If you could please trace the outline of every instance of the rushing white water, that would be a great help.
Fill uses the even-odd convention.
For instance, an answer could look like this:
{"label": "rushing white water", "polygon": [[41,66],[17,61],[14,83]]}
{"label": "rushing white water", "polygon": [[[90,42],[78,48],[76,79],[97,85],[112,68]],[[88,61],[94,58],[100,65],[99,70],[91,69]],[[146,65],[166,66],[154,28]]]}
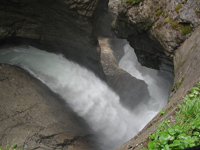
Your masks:
{"label": "rushing white water", "polygon": [[[153,72],[151,69],[142,73],[143,68],[136,63],[136,58],[133,63],[132,56],[135,57],[129,50],[131,48],[126,45],[125,49],[126,55],[121,59],[120,66],[128,71],[135,69],[140,69],[134,72],[138,78],[145,80],[149,85],[149,89],[152,99],[149,104],[141,104],[136,108],[138,109],[131,112],[122,106],[119,101],[119,96],[114,93],[110,88],[90,71],[73,62],[69,61],[61,55],[46,52],[29,46],[29,47],[25,46],[8,48],[0,50],[0,62],[19,66],[30,72],[34,76],[40,80],[45,84],[53,91],[61,96],[72,109],[80,116],[85,119],[91,128],[107,147],[106,149],[112,149],[120,145],[134,136],[159,110],[155,109],[156,105],[162,105],[159,107],[163,107],[165,103],[163,99],[163,104],[159,104],[158,100],[162,99],[164,89],[156,88],[166,83],[158,81],[162,84],[157,84],[159,77],[155,80],[154,78],[158,72]],[[146,74],[150,72],[150,75]],[[133,71],[131,74],[134,75]]]}
{"label": "rushing white water", "polygon": [[168,97],[170,93],[171,88],[173,83],[173,78],[171,77],[166,73],[165,72],[152,69],[142,66],[141,65],[138,61],[135,53],[133,48],[127,43],[126,43],[124,47],[124,55],[121,59],[119,63],[119,66],[123,69],[125,70],[133,76],[146,82],[148,86],[149,94],[150,92],[151,100],[149,101],[148,108],[151,110],[158,111],[162,109],[167,103]]}

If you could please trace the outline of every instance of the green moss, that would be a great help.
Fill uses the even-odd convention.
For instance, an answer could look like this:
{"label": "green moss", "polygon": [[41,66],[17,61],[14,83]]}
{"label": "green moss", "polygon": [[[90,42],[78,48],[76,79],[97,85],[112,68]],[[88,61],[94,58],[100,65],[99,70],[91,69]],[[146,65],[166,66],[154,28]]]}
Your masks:
{"label": "green moss", "polygon": [[168,17],[168,13],[163,13],[163,17],[167,18]]}
{"label": "green moss", "polygon": [[178,14],[181,7],[182,9],[182,4],[178,4],[176,8],[175,9],[175,10]]}
{"label": "green moss", "polygon": [[183,27],[183,25],[178,23],[178,21],[173,21],[170,23],[172,28],[175,30],[180,31]]}
{"label": "green moss", "polygon": [[156,16],[160,16],[162,14],[163,10],[161,9],[160,9],[156,12]]}
{"label": "green moss", "polygon": [[165,20],[166,24],[167,23],[171,20],[170,19],[168,16]]}
{"label": "green moss", "polygon": [[183,80],[184,82],[185,76],[181,76],[183,77],[173,86],[172,91],[172,92],[179,89],[182,84]]}
{"label": "green moss", "polygon": [[191,29],[190,25],[187,25],[183,27],[182,30],[182,34],[185,35],[189,33],[191,33],[192,29]]}
{"label": "green moss", "polygon": [[143,0],[126,0],[126,3],[129,4],[134,5],[138,4]]}
{"label": "green moss", "polygon": [[177,22],[179,21],[171,21],[170,23],[172,28],[175,30],[180,31],[181,30],[183,35],[185,35],[189,33],[191,33],[192,29],[190,25],[186,25],[179,23]]}

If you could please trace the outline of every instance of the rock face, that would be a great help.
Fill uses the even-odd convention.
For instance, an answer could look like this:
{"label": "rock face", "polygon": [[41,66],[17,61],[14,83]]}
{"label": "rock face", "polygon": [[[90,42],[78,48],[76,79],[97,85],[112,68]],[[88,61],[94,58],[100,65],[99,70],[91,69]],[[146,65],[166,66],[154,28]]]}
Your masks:
{"label": "rock face", "polygon": [[[100,12],[108,7],[104,7],[109,0],[43,0],[39,1],[35,0],[2,0],[0,3],[0,46],[7,44],[26,44],[55,53],[61,53],[68,59],[75,61],[96,73],[101,79],[105,79],[100,60],[100,56],[97,39],[93,36],[92,25],[92,21],[98,16]],[[94,139],[88,126],[66,106],[64,102],[58,98],[48,90],[39,82],[33,79],[22,70],[7,66],[0,66],[0,120],[1,126],[0,131],[1,135],[0,140],[0,144],[6,144],[7,140],[11,141],[16,138],[14,142],[18,144],[18,147],[28,147],[27,149],[50,149],[89,150],[94,150],[99,149],[95,146]]]}
{"label": "rock face", "polygon": [[0,65],[0,102],[0,125],[1,123],[0,134],[1,134],[0,141],[1,144],[6,145],[8,141],[13,144],[17,144],[18,148],[27,147],[27,149],[43,149],[54,150],[56,149],[63,150],[67,149],[72,150],[94,150],[99,149],[95,145],[94,139],[91,135],[89,128],[84,121],[79,118],[65,103],[49,90],[41,83],[32,77],[22,69],[10,66]]}
{"label": "rock face", "polygon": [[92,30],[92,21],[94,17],[98,17],[99,11],[104,11],[101,5],[105,6],[107,0],[100,1],[98,0],[75,0],[77,1],[69,0],[44,0],[40,1],[34,0],[4,0],[0,2],[0,45],[9,44],[28,44],[41,49],[58,53],[62,53],[66,57],[83,65],[96,73],[99,77],[104,78],[104,76],[102,72],[102,68],[100,63],[99,52],[97,48],[97,40],[93,37]]}
{"label": "rock face", "polygon": [[111,43],[113,39],[109,38],[107,38],[99,37],[99,42],[101,49],[101,60],[104,72],[109,86],[120,96],[120,100],[123,105],[131,110],[135,110],[133,109],[138,106],[139,103],[147,103],[150,97],[147,87],[147,84],[143,81],[131,76],[131,75],[119,67],[112,50],[111,47],[112,46],[108,43]]}
{"label": "rock face", "polygon": [[200,62],[200,27],[198,27],[188,39],[176,50],[175,54],[174,59],[175,77],[174,84],[179,83],[180,87],[179,88],[175,88],[171,94],[168,105],[161,111],[168,113],[165,115],[157,114],[157,116],[148,124],[146,126],[138,135],[139,136],[135,137],[123,145],[117,148],[116,150],[139,150],[147,146],[149,139],[148,134],[155,131],[157,127],[160,123],[161,123],[163,119],[171,120],[171,122],[174,118],[174,112],[178,110],[178,106],[177,103],[181,104],[183,101],[182,97],[187,94],[190,88],[196,84],[200,81],[200,68],[199,70]]}
{"label": "rock face", "polygon": [[[190,1],[180,0],[177,1],[173,0],[143,0],[138,4],[133,6],[133,5],[127,3],[122,1],[120,5],[117,19],[113,23],[113,29],[118,36],[124,38],[128,38],[133,35],[147,33],[152,40],[158,41],[163,48],[159,49],[168,56],[173,56],[175,50],[190,36],[192,31],[200,24],[199,10],[200,6],[200,2],[197,0],[188,0]],[[163,54],[161,54],[156,60],[166,61],[167,60],[162,58]],[[151,49],[149,52],[143,50],[141,54],[137,53],[139,57],[144,52],[148,54],[151,53]],[[158,55],[161,52],[157,52]]]}

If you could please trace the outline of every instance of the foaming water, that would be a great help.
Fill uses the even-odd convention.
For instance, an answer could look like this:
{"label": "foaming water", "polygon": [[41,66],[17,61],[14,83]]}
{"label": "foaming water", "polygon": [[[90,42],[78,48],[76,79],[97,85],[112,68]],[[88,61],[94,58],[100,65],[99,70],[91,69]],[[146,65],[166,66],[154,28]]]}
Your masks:
{"label": "foaming water", "polygon": [[124,47],[124,55],[121,59],[119,63],[120,68],[124,69],[125,70],[133,76],[146,82],[148,86],[148,88],[151,98],[148,105],[148,109],[152,110],[157,111],[161,110],[167,103],[168,98],[170,93],[171,88],[173,84],[173,77],[171,77],[166,73],[165,72],[152,69],[142,66],[141,65],[138,61],[138,60],[133,48],[127,43],[126,43]]}
{"label": "foaming water", "polygon": [[34,76],[40,80],[45,84],[53,91],[61,96],[72,109],[80,116],[84,118],[92,129],[96,133],[106,146],[110,146],[111,149],[118,146],[132,137],[138,132],[137,126],[134,119],[129,118],[134,118],[134,114],[132,114],[127,110],[120,104],[118,95],[115,94],[107,85],[94,75],[94,73],[82,67],[77,64],[66,59],[61,55],[50,53],[31,47],[14,47],[16,48],[11,48],[0,51],[0,62],[19,66],[30,72]]}
{"label": "foaming water", "polygon": [[[102,149],[113,149],[122,144],[137,134],[154,115],[159,111],[156,106],[163,107],[166,101],[161,104],[157,99],[162,97],[165,89],[156,91],[155,87],[164,86],[165,82],[161,82],[157,83],[158,80],[163,80],[158,78],[154,79],[159,73],[151,70],[145,71],[142,67],[137,64],[136,66],[132,64],[132,58],[128,56],[135,56],[128,50],[131,48],[126,45],[125,50],[125,56],[121,59],[120,64],[121,67],[128,71],[132,70],[134,66],[136,76],[149,84],[149,88],[152,98],[148,104],[140,104],[135,110],[131,111],[125,108],[120,104],[119,97],[102,81],[92,72],[77,64],[68,60],[61,55],[50,53],[31,47],[13,47],[0,50],[0,63],[4,63],[12,65],[16,65],[22,67],[45,84],[54,92],[60,95],[66,102],[80,117],[84,118],[93,131],[99,138],[103,144]],[[158,95],[160,91],[162,95]],[[144,72],[140,73],[142,69]],[[150,75],[146,74],[150,72]]]}

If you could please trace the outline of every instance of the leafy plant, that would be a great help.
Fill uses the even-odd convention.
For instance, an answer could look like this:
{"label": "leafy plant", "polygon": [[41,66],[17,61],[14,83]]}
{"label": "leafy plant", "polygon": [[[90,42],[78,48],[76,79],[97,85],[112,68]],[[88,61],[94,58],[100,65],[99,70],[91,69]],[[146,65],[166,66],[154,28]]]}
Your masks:
{"label": "leafy plant", "polygon": [[167,112],[160,111],[161,116],[162,115],[165,115],[166,113]]}
{"label": "leafy plant", "polygon": [[184,97],[184,102],[182,105],[178,104],[179,109],[176,113],[175,123],[170,121],[171,120],[166,120],[162,121],[160,125],[159,124],[155,133],[150,133],[148,137],[152,140],[148,143],[148,149],[151,150],[159,149],[163,150],[180,149],[184,149],[188,147],[192,147],[198,145],[200,145],[200,108],[199,110],[200,104],[200,81],[199,84],[195,87],[191,88],[191,89],[188,94]]}

